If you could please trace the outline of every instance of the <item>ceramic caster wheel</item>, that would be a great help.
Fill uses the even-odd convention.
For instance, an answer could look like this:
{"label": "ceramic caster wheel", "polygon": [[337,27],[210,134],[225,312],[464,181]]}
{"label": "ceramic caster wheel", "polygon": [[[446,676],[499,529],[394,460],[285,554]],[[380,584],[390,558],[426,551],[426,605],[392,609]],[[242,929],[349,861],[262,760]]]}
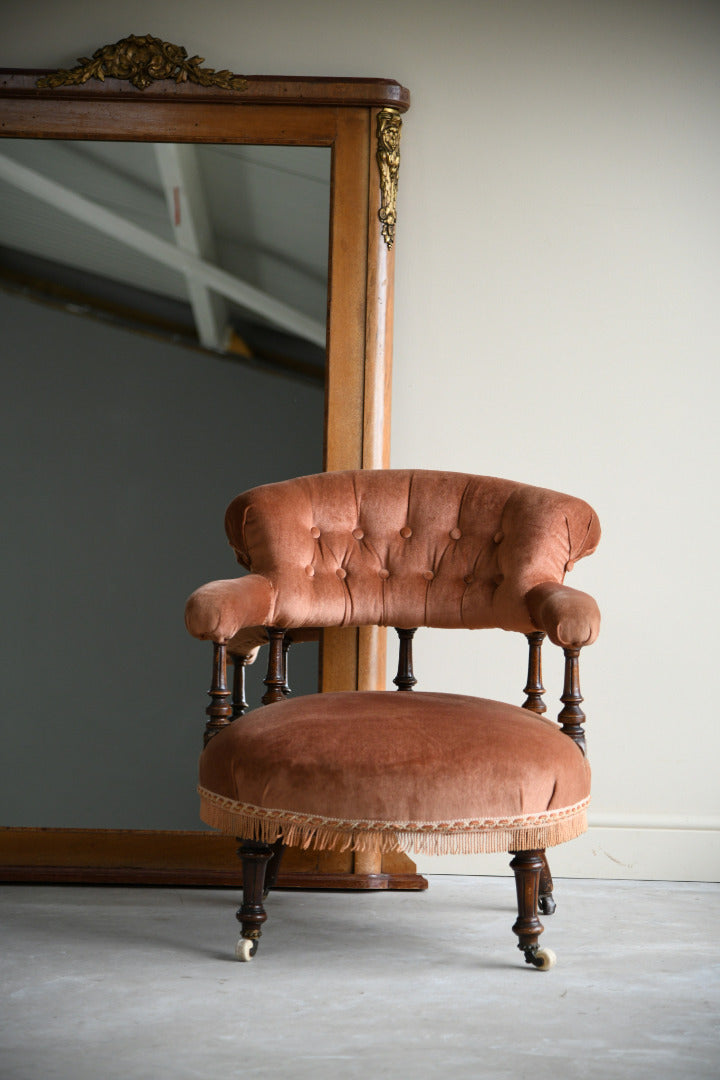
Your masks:
{"label": "ceramic caster wheel", "polygon": [[249,962],[254,956],[257,950],[257,941],[241,937],[236,944],[235,953],[236,958],[242,962]]}
{"label": "ceramic caster wheel", "polygon": [[539,898],[539,913],[548,916],[553,915],[556,909],[556,904],[552,894],[548,894]]}
{"label": "ceramic caster wheel", "polygon": [[526,961],[535,967],[540,970],[548,970],[556,964],[557,957],[553,950],[548,948],[538,948],[536,949],[528,949],[525,955]]}

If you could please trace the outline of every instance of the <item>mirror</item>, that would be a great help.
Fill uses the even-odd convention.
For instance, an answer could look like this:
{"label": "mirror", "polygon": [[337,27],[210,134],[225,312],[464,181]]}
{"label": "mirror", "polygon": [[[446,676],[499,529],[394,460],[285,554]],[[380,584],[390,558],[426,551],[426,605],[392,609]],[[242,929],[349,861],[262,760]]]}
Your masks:
{"label": "mirror", "polygon": [[[73,591],[73,618],[102,657],[102,675],[80,655],[71,669],[47,678],[48,663],[65,632],[68,611],[49,614],[59,567],[55,553],[62,544],[82,557],[87,524],[96,527],[97,505],[93,499],[77,502],[69,522],[59,480],[73,457],[102,485],[105,461],[97,440],[121,430],[132,434],[118,449],[135,481],[120,490],[137,515],[129,519],[115,496],[102,508],[100,545],[119,538],[129,577],[138,569],[132,552],[139,532],[152,532],[158,544],[143,573],[167,580],[163,595],[135,594],[135,625],[149,629],[151,641],[161,637],[167,620],[179,620],[184,595],[203,580],[235,573],[222,537],[222,509],[242,483],[223,483],[222,507],[207,494],[209,477],[231,464],[234,451],[266,480],[286,471],[268,421],[276,416],[295,447],[308,434],[308,465],[296,455],[290,472],[388,466],[393,263],[400,115],[410,105],[407,90],[388,80],[237,77],[203,68],[198,60],[151,64],[156,39],[128,39],[109,50],[123,62],[108,64],[98,79],[100,49],[91,62],[37,84],[42,72],[0,72],[0,137],[27,142],[63,140],[62,151],[101,173],[120,144],[128,144],[123,167],[138,188],[149,183],[135,152],[150,146],[192,148],[202,174],[215,173],[214,158],[229,151],[257,170],[259,155],[317,152],[326,161],[326,317],[317,309],[322,287],[312,244],[294,259],[278,260],[268,218],[258,249],[224,271],[265,295],[283,279],[280,304],[314,323],[278,326],[267,310],[251,312],[224,278],[208,308],[222,295],[221,314],[207,317],[220,333],[187,355],[166,340],[163,361],[148,361],[133,329],[112,327],[128,344],[108,350],[108,323],[76,319],[88,339],[83,357],[59,355],[58,310],[43,309],[53,325],[41,327],[28,297],[3,297],[26,311],[11,346],[19,371],[31,340],[42,363],[33,384],[17,379],[26,436],[42,391],[55,424],[42,455],[30,450],[45,486],[40,525],[33,532],[35,574],[24,578],[30,641],[10,632],[9,650],[31,673],[8,717],[12,738],[24,753],[30,744],[41,754],[59,696],[76,703],[62,723],[62,737],[80,761],[93,744],[94,724],[120,687],[134,686],[122,709],[138,730],[129,744],[137,763],[136,779],[120,793],[126,770],[108,757],[98,783],[118,789],[123,807],[138,797],[149,744],[176,745],[181,729],[194,753],[202,726],[202,690],[209,682],[209,657],[204,657],[202,681],[182,690],[183,716],[168,708],[169,687],[183,683],[187,666],[185,649],[204,651],[191,640],[161,662],[152,643],[139,652],[139,677],[113,662],[122,630],[113,619],[112,589],[126,590],[119,577],[100,606],[90,604],[112,575],[102,558]],[[321,667],[323,690],[385,686],[383,633],[347,630],[325,634]],[[164,475],[182,473],[177,452],[156,435],[159,414],[180,434],[188,473],[185,501],[174,500],[171,515],[143,466],[151,457]],[[258,365],[268,365],[276,363],[272,389],[257,389],[249,409],[258,425],[251,449],[237,449],[232,431]],[[184,580],[183,534],[189,515],[204,533],[206,567]],[[154,368],[155,390],[142,392],[136,407],[120,406],[108,388],[146,377]],[[89,408],[85,427],[68,432],[62,401],[100,394],[100,405]],[[236,178],[210,199],[240,206],[251,195]],[[23,495],[21,467],[12,494],[12,513],[21,517],[35,500]],[[171,415],[181,366],[195,387]],[[254,354],[224,356],[228,327]],[[324,384],[318,381],[318,323],[325,326]],[[300,272],[313,279],[313,303],[300,299]],[[187,258],[182,271],[166,263],[163,272],[188,286]],[[171,812],[167,821],[141,821],[146,828],[182,828]],[[200,326],[193,303],[184,302],[183,319]],[[273,158],[273,168],[303,172],[285,158]],[[137,261],[123,285],[133,291],[138,280]],[[34,252],[33,259],[54,262],[53,252]],[[81,775],[66,775],[67,787],[85,782]],[[88,827],[107,825],[98,809]],[[159,292],[176,309],[169,284]],[[209,262],[201,244],[193,264]],[[102,278],[102,260],[86,271]],[[199,293],[209,284],[201,266]],[[152,436],[143,448],[137,428]],[[73,364],[74,390],[67,390]]]}
{"label": "mirror", "polygon": [[[197,828],[194,792],[187,781],[198,747],[197,718],[209,657],[185,632],[179,613],[181,599],[203,580],[236,572],[222,532],[223,509],[235,491],[323,468],[324,354],[331,151],[325,148],[7,140],[0,147],[0,301],[6,344],[1,429],[6,448],[1,482],[5,505],[20,509],[8,517],[6,557],[13,569],[4,598],[11,630],[3,644],[16,678],[5,691],[0,798],[3,824],[128,829]],[[25,646],[37,633],[39,616],[48,628],[41,675],[52,691],[52,708],[17,739],[15,719],[24,709],[23,689],[37,677],[37,656]],[[311,642],[292,651],[293,690],[305,694],[318,688],[318,647]],[[113,764],[110,777],[102,767],[76,784],[67,779],[82,776],[89,732],[97,757]],[[249,702],[260,704],[263,660],[248,671]],[[29,783],[43,755],[64,765]],[[226,295],[216,292],[207,265],[221,268]],[[184,274],[178,256],[196,248]],[[207,451],[216,443],[226,448],[213,459]],[[151,787],[141,782],[147,773],[159,778]]]}

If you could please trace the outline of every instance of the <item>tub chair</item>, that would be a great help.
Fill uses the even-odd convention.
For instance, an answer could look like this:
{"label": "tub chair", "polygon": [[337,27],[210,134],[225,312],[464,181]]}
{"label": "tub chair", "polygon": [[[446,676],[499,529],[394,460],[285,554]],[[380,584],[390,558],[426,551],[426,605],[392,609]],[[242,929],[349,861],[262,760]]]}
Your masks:
{"label": "tub chair", "polygon": [[[509,852],[516,882],[518,913],[513,929],[526,962],[543,970],[555,963],[552,950],[538,946],[543,928],[537,913],[552,914],[555,905],[546,850],[584,832],[591,787],[579,679],[579,651],[597,638],[601,616],[594,598],[563,583],[578,559],[595,551],[601,533],[592,507],[578,498],[504,479],[448,472],[416,470],[371,470],[324,473],[258,487],[235,498],[226,512],[226,533],[246,575],[201,586],[187,601],[186,624],[193,636],[214,642],[213,673],[206,742],[200,761],[199,794],[202,821],[239,839],[244,891],[236,956],[247,961],[255,954],[266,915],[264,900],[275,879],[284,844],[358,852],[459,853]],[[497,628],[526,635],[530,647],[523,705],[455,693],[415,690],[411,641],[420,626],[470,631]],[[289,696],[286,665],[288,643],[317,635],[322,628],[373,625],[396,627],[401,642],[396,689]],[[228,654],[236,657],[239,673],[266,641],[270,652],[263,705],[248,712],[241,690],[231,694],[225,674]],[[545,717],[540,650],[546,636],[565,653],[565,676],[558,722]]]}

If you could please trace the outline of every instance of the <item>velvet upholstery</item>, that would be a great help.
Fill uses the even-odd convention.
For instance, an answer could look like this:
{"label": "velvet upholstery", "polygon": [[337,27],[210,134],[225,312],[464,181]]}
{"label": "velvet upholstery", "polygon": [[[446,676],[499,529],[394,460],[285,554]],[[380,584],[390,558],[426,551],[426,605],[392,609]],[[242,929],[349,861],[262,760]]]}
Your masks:
{"label": "velvet upholstery", "polygon": [[542,627],[554,639],[565,641],[569,629],[579,627],[583,639],[565,643],[581,645],[597,636],[599,613],[591,598],[571,590],[551,603],[539,593],[532,613],[526,597],[543,583],[559,585],[578,559],[594,551],[601,532],[593,510],[581,499],[503,479],[444,472],[400,470],[370,470],[320,474],[258,487],[232,500],[226,515],[226,532],[240,562],[251,572],[249,577],[210,583],[191,595],[186,608],[187,629],[196,636],[226,643],[244,629],[265,625],[290,628],[355,625],[462,627],[495,627],[526,632]]}
{"label": "velvet upholstery", "polygon": [[324,846],[423,851],[481,851],[550,846],[583,832],[590,787],[590,768],[580,749],[553,723],[516,706],[472,697],[437,693],[349,692],[312,695],[260,708],[216,735],[203,753],[200,766],[201,815],[207,823],[230,832],[274,841],[282,832],[292,842]]}
{"label": "velvet upholstery", "polygon": [[[226,513],[226,533],[247,576],[203,585],[188,600],[185,617],[189,631],[249,658],[267,638],[266,626],[285,629],[293,640],[316,637],[319,627],[377,625],[470,628],[495,627],[527,633],[542,629],[557,645],[576,650],[596,639],[601,617],[593,597],[563,585],[564,575],[597,546],[601,532],[594,511],[580,499],[506,480],[448,472],[385,470],[318,474],[256,488],[234,499]],[[585,830],[591,772],[581,749],[557,725],[521,708],[485,699],[414,691],[327,694],[280,701],[239,718],[211,739],[200,762],[201,815],[210,826],[250,839],[359,850],[466,851],[537,850],[569,839]]]}

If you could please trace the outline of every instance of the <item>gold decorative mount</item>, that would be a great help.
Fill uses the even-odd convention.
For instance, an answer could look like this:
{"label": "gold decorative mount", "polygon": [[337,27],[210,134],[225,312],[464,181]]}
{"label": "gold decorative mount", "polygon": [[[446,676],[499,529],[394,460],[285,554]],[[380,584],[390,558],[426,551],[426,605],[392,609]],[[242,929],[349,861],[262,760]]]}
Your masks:
{"label": "gold decorative mount", "polygon": [[399,112],[395,109],[386,107],[380,110],[377,117],[377,140],[378,146],[376,156],[380,172],[381,206],[378,215],[382,225],[382,233],[388,249],[392,247],[394,240],[396,220],[396,206],[400,160],[400,141],[402,121]]}
{"label": "gold decorative mount", "polygon": [[77,67],[69,70],[61,69],[38,80],[38,88],[55,88],[60,86],[83,84],[93,77],[103,81],[107,78],[126,80],[142,91],[156,81],[173,79],[178,83],[189,81],[204,86],[240,91],[247,90],[247,79],[226,70],[216,71],[211,68],[203,68],[204,59],[196,55],[189,59],[185,48],[148,35],[140,36],[131,35],[111,45],[107,45],[96,50],[91,59],[79,58]]}

